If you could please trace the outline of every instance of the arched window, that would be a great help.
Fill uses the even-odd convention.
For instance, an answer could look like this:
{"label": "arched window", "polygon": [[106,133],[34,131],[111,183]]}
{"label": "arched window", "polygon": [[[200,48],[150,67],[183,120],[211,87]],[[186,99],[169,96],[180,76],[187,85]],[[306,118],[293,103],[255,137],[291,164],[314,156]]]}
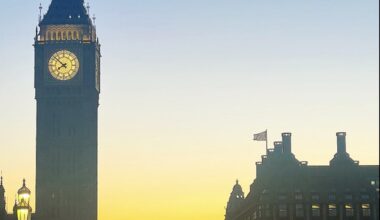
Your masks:
{"label": "arched window", "polygon": [[77,40],[78,39],[77,34],[77,32],[75,30],[73,33],[73,40]]}
{"label": "arched window", "polygon": [[62,33],[62,40],[67,40],[67,32],[66,31]]}
{"label": "arched window", "polygon": [[68,33],[68,40],[72,40],[72,32],[70,30]]}
{"label": "arched window", "polygon": [[56,32],[53,32],[52,39],[52,40],[56,40],[57,39]]}
{"label": "arched window", "polygon": [[62,38],[61,32],[58,32],[57,36],[57,40],[61,40]]}
{"label": "arched window", "polygon": [[49,40],[53,40],[51,39],[52,35],[51,37],[51,32],[49,30],[47,33],[46,39]]}

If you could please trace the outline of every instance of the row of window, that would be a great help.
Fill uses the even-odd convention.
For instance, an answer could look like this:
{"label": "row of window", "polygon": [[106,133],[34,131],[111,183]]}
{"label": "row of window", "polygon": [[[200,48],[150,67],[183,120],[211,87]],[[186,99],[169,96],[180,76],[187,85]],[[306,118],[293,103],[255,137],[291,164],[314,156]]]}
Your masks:
{"label": "row of window", "polygon": [[[301,193],[295,193],[294,195],[294,199],[297,200],[303,200],[304,198],[303,194]],[[311,200],[315,201],[319,201],[320,199],[320,195],[318,194],[312,194],[311,196]],[[337,198],[336,194],[332,193],[328,195],[328,200],[329,200],[333,201],[337,199]],[[369,194],[364,194],[364,193],[360,195],[360,199],[363,200],[369,200],[370,198]],[[345,194],[344,197],[344,199],[349,201],[354,199],[352,194]],[[279,195],[278,198],[280,200],[286,200],[287,198],[287,196],[285,195]]]}
{"label": "row of window", "polygon": [[[253,220],[264,217],[272,217],[273,211],[270,205],[259,205],[256,211],[251,216],[247,216],[245,220]],[[285,204],[280,204],[277,209],[278,217],[283,218],[288,217],[289,213],[289,206]],[[311,216],[317,218],[322,216],[322,209],[320,204],[312,204],[310,208],[311,208]],[[301,204],[296,204],[294,208],[295,212],[295,217],[300,218],[305,217],[306,213],[305,212],[305,205]],[[366,217],[371,217],[371,208],[369,203],[365,203],[360,205],[361,216]],[[345,204],[343,207],[344,216],[349,217],[354,217],[355,210],[352,204]],[[337,204],[328,204],[327,209],[328,209],[327,214],[330,217],[337,217],[339,208],[338,208]]]}

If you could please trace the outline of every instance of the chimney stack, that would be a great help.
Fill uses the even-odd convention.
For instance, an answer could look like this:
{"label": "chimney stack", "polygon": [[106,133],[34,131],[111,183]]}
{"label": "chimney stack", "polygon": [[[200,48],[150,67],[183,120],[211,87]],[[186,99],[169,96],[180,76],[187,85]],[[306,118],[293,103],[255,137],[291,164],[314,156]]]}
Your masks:
{"label": "chimney stack", "polygon": [[346,154],[346,132],[338,132],[336,133],[337,137],[337,153],[340,154]]}
{"label": "chimney stack", "polygon": [[290,154],[292,153],[291,146],[291,133],[282,133],[282,137],[283,153],[286,154]]}
{"label": "chimney stack", "polygon": [[275,142],[274,143],[274,151],[276,154],[280,154],[283,153],[283,149],[282,142],[278,141],[277,141]]}

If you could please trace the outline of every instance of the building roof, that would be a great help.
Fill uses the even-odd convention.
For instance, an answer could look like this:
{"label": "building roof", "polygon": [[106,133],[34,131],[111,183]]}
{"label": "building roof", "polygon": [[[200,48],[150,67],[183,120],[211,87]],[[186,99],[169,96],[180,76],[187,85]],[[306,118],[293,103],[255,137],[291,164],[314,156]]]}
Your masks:
{"label": "building roof", "polygon": [[47,13],[44,16],[39,26],[43,25],[61,25],[65,24],[78,25],[87,25],[91,24],[91,20],[84,6],[84,0],[52,0]]}

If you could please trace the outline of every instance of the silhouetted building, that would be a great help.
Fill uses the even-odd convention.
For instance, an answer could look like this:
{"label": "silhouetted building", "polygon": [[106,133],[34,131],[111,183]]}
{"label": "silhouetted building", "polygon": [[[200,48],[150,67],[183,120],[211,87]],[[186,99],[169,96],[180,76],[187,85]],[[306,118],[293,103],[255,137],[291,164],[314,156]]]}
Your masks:
{"label": "silhouetted building", "polygon": [[282,142],[274,142],[274,149],[269,149],[266,155],[262,156],[262,161],[256,163],[256,178],[250,188],[249,194],[244,199],[239,195],[243,195],[240,184],[235,185],[227,206],[225,220],[379,220],[379,165],[359,165],[359,161],[354,161],[346,151],[346,133],[340,132],[337,136],[337,151],[329,166],[309,166],[307,162],[298,161],[292,153],[291,148],[291,133],[282,133]]}
{"label": "silhouetted building", "polygon": [[[35,220],[97,220],[98,188],[97,180],[98,170],[97,153],[98,137],[98,111],[100,87],[100,46],[97,36],[94,22],[89,15],[89,8],[85,9],[83,0],[53,0],[45,16],[40,15],[39,24],[36,29],[35,44],[35,97],[37,102],[36,151],[36,214],[31,217]],[[18,198],[14,211],[14,215],[7,215],[5,209],[4,188],[1,183],[0,190],[0,220],[10,220],[20,213],[20,210],[24,212],[29,204],[24,197]],[[21,216],[23,220],[30,220],[30,215]],[[19,195],[28,195],[24,192]]]}

